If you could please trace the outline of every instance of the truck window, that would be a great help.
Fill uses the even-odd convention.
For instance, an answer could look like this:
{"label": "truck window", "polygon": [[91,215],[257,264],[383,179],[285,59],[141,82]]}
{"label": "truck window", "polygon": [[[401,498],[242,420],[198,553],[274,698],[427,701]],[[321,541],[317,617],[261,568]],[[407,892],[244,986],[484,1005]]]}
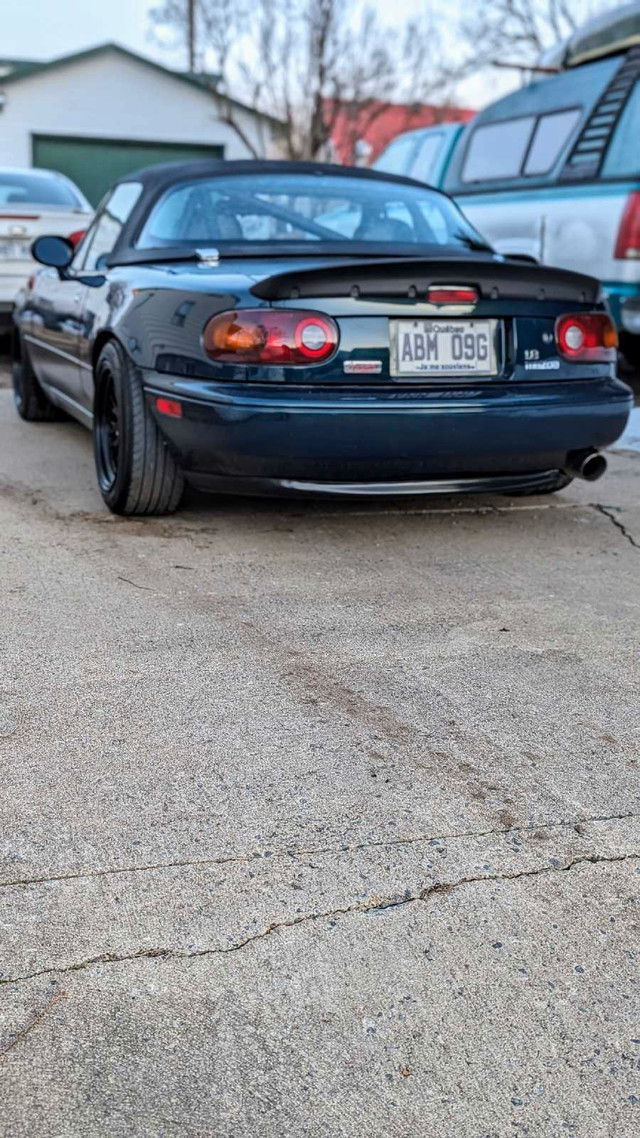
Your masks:
{"label": "truck window", "polygon": [[526,116],[506,121],[479,126],[473,133],[467,151],[461,178],[464,183],[492,181],[518,177],[531,139],[536,120],[535,116]]}
{"label": "truck window", "polygon": [[414,159],[410,172],[410,176],[418,180],[430,183],[433,179],[433,173],[434,165],[442,149],[443,135],[439,130],[428,134],[420,144],[417,154]]}
{"label": "truck window", "polygon": [[402,175],[406,175],[416,144],[415,134],[406,134],[400,136],[389,145],[373,164],[374,169],[384,172]]}
{"label": "truck window", "polygon": [[616,129],[608,149],[600,176],[608,178],[640,177],[640,147],[638,143],[640,136],[640,82],[636,82]]}
{"label": "truck window", "polygon": [[523,171],[526,176],[544,175],[554,167],[561,153],[582,116],[581,108],[545,114],[539,118]]}

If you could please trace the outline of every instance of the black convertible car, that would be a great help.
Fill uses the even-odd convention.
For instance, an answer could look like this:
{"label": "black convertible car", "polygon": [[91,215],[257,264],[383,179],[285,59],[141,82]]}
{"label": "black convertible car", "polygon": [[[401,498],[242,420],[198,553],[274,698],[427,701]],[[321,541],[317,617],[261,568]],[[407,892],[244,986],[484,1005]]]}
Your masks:
{"label": "black convertible car", "polygon": [[615,375],[616,334],[595,279],[495,255],[447,196],[405,178],[334,166],[298,163],[220,161],[155,167],[125,177],[111,189],[79,247],[60,237],[40,237],[32,253],[45,268],[34,275],[16,304],[13,373],[17,411],[26,420],[48,420],[67,412],[93,430],[98,481],[107,506],[123,514],[157,514],[176,510],[186,480],[203,489],[243,493],[358,495],[476,491],[541,492],[563,488],[574,476],[596,479],[607,465],[599,451],[622,434],[631,406],[631,392]]}

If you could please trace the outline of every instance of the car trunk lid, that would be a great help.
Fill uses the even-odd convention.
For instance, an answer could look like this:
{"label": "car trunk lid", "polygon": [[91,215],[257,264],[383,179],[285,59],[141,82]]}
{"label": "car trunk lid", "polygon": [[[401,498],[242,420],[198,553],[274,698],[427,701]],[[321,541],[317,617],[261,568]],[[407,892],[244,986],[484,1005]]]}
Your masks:
{"label": "car trunk lid", "polygon": [[[401,258],[344,262],[339,265],[299,266],[267,276],[252,286],[253,295],[276,307],[318,308],[334,317],[340,328],[340,353],[325,367],[314,369],[313,382],[392,384],[459,384],[510,380],[549,380],[575,376],[575,367],[558,358],[554,332],[557,316],[575,309],[590,308],[601,302],[600,284],[594,278],[524,262],[510,262],[494,256],[469,255],[425,259]],[[447,296],[475,295],[477,301],[465,303],[446,302]],[[439,297],[443,303],[432,303],[431,297]]]}
{"label": "car trunk lid", "polygon": [[25,262],[32,262],[31,245],[36,238],[45,234],[53,234],[67,237],[86,229],[92,216],[84,211],[50,205],[42,205],[10,204],[0,205],[0,273],[6,263]]}

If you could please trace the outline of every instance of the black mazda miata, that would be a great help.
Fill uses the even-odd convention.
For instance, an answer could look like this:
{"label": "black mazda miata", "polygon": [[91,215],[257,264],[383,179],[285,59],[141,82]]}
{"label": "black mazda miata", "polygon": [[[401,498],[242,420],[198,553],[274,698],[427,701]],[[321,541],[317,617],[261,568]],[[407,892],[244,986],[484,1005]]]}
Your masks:
{"label": "black mazda miata", "polygon": [[67,412],[93,430],[98,483],[107,506],[120,514],[161,514],[177,509],[186,480],[201,488],[225,492],[331,495],[388,495],[472,491],[545,493],[566,486],[573,476],[596,479],[607,465],[600,452],[624,431],[632,401],[630,390],[616,378],[616,332],[595,279],[496,255],[447,196],[410,180],[369,171],[304,163],[218,161],[150,168],[122,179],[108,193],[79,247],[60,237],[40,237],[32,253],[41,265],[16,303],[13,374],[17,410],[25,420],[49,420]]}

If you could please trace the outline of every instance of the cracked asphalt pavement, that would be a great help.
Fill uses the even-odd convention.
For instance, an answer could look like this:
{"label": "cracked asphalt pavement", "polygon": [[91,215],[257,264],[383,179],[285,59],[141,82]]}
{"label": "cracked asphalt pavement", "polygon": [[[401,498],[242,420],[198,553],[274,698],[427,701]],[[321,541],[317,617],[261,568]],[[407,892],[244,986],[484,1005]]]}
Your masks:
{"label": "cracked asphalt pavement", "polygon": [[595,485],[575,484],[554,498],[481,498],[358,505],[189,498],[185,511],[170,519],[124,520],[109,516],[95,490],[89,434],[73,423],[28,425],[16,420],[7,389],[0,391],[0,1131],[7,1138],[272,1138],[423,1138],[636,1135],[640,1124],[640,708],[638,685],[640,594],[640,452],[614,452],[607,478]]}

